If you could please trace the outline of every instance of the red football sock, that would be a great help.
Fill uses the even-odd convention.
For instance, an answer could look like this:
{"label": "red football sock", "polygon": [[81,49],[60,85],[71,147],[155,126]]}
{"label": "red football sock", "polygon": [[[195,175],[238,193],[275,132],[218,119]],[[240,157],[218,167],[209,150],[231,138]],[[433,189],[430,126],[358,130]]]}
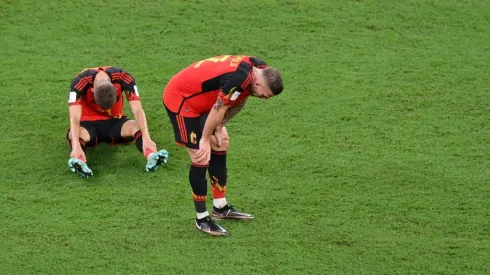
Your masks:
{"label": "red football sock", "polygon": [[144,154],[146,159],[148,159],[149,155],[153,153],[154,153],[154,151],[150,149],[146,149]]}

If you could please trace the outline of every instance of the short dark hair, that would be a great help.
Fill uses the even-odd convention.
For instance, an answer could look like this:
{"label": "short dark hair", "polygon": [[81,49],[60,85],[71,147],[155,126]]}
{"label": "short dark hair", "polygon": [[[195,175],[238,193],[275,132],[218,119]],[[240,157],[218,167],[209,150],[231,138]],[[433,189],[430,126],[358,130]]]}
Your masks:
{"label": "short dark hair", "polygon": [[280,72],[276,69],[268,67],[268,68],[263,69],[263,75],[267,82],[270,89],[274,95],[276,95],[280,94],[283,90],[284,89],[283,84],[283,80]]}
{"label": "short dark hair", "polygon": [[112,105],[116,102],[116,89],[112,83],[108,81],[104,81],[99,84],[95,89],[94,87],[94,98],[96,103],[101,109],[106,110],[110,109]]}

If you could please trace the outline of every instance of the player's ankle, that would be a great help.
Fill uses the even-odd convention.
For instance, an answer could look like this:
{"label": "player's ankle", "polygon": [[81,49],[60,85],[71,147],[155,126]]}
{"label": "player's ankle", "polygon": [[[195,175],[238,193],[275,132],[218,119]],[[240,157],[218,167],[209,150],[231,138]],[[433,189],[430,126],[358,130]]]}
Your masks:
{"label": "player's ankle", "polygon": [[209,216],[209,215],[208,211],[204,211],[206,212],[196,212],[196,217],[198,220],[202,220]]}
{"label": "player's ankle", "polygon": [[213,207],[216,209],[222,209],[227,205],[227,201],[226,198],[222,197],[224,198],[214,198],[213,201]]}
{"label": "player's ankle", "polygon": [[154,151],[150,149],[146,149],[144,153],[145,158],[148,159],[150,158],[153,153],[155,153]]}

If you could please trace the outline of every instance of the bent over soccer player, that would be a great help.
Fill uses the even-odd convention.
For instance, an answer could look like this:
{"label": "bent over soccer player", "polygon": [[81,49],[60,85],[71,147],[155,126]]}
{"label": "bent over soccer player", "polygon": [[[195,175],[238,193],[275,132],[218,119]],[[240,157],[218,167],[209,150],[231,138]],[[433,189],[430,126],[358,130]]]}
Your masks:
{"label": "bent over soccer player", "polygon": [[[168,161],[168,154],[166,150],[157,151],[156,145],[151,139],[148,131],[146,117],[141,105],[137,86],[133,77],[127,72],[119,68],[108,66],[109,67],[88,68],[77,74],[71,84],[69,98],[70,129],[68,130],[67,137],[72,148],[68,165],[71,171],[85,178],[94,175],[87,165],[85,147],[94,147],[101,142],[109,143],[113,145],[125,144],[134,140],[137,148],[147,158],[146,171],[154,171]],[[123,112],[123,92],[128,101],[135,120],[130,120]]]}
{"label": "bent over soccer player", "polygon": [[211,180],[213,200],[213,216],[220,219],[252,219],[253,215],[236,211],[233,207],[228,205],[226,200],[227,172],[226,160],[229,143],[229,137],[225,126],[229,120],[241,110],[250,96],[266,99],[281,93],[283,89],[283,83],[281,75],[276,69],[268,67],[262,60],[249,56],[240,56],[227,55],[214,57],[196,62],[181,71],[171,78],[164,90],[163,101],[169,117],[173,125],[176,143],[186,146],[191,162],[189,177],[197,217],[195,221],[196,228],[211,235],[228,235],[227,231],[212,220],[206,209],[207,189],[206,170]]}

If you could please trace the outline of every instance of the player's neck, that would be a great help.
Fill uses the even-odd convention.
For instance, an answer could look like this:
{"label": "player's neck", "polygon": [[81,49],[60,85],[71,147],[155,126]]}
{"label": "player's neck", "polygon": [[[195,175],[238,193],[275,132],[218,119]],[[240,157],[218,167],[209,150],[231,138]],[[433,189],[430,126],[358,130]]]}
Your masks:
{"label": "player's neck", "polygon": [[102,71],[101,71],[97,73],[94,79],[94,83],[93,84],[94,88],[100,84],[100,83],[104,81],[108,81],[111,82],[111,80],[109,76],[106,72]]}
{"label": "player's neck", "polygon": [[258,68],[254,67],[252,67],[252,85],[254,84],[257,78],[259,73],[260,73]]}

